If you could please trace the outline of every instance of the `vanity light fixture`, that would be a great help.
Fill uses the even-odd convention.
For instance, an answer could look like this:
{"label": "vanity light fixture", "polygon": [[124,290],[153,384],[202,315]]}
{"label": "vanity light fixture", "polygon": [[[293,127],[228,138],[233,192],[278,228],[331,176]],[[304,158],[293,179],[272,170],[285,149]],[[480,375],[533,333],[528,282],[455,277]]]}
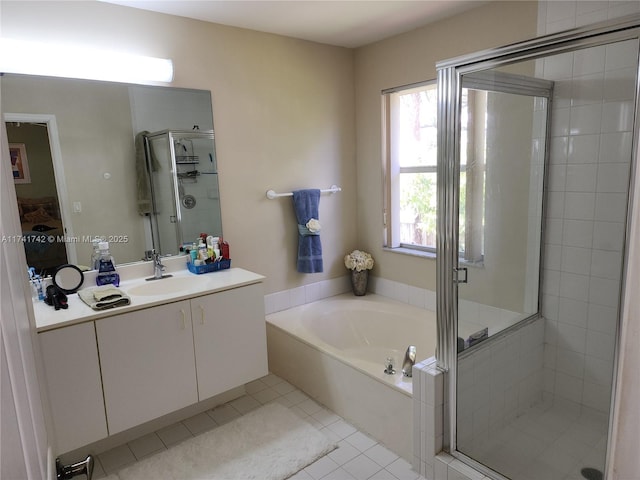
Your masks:
{"label": "vanity light fixture", "polygon": [[52,44],[5,38],[0,38],[0,72],[23,74],[86,79],[141,84],[160,84],[172,82],[173,77],[173,64],[171,60],[65,44]]}

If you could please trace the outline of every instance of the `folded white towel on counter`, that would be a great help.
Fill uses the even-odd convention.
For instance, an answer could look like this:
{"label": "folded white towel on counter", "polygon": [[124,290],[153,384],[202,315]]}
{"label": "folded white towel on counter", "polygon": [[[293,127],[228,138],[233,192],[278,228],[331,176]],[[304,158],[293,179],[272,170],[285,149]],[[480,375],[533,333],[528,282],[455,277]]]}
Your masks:
{"label": "folded white towel on counter", "polygon": [[122,306],[129,305],[131,302],[130,298],[121,290],[112,285],[99,286],[99,287],[83,289],[78,291],[78,294],[82,300],[94,310],[102,310]]}

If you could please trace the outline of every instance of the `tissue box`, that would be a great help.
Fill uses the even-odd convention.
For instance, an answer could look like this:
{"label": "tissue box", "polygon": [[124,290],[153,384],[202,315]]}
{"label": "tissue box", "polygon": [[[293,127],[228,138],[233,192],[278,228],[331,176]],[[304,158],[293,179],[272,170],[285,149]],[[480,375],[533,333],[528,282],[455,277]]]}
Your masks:
{"label": "tissue box", "polygon": [[195,274],[201,274],[213,272],[225,269],[229,269],[231,265],[231,259],[222,259],[221,261],[210,263],[211,264],[197,265],[197,266],[190,262],[187,262],[187,267],[189,271]]}

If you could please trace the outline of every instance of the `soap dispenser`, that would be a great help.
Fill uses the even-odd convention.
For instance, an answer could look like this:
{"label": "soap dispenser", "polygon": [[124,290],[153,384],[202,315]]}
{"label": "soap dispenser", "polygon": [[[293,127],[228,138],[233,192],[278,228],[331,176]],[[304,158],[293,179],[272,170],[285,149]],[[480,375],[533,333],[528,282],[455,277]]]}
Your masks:
{"label": "soap dispenser", "polygon": [[96,277],[96,284],[99,286],[110,284],[117,286],[119,285],[120,278],[115,268],[115,262],[109,250],[109,242],[100,242],[99,245],[100,256],[98,260],[98,273]]}

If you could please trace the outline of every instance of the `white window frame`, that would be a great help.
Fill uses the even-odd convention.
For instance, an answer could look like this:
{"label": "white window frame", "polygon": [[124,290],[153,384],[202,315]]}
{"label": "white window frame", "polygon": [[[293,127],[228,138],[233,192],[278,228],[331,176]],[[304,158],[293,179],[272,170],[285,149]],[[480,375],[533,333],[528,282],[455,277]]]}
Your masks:
{"label": "white window frame", "polygon": [[392,128],[392,124],[398,121],[398,110],[397,105],[398,97],[392,94],[401,92],[408,93],[412,90],[418,90],[428,86],[436,87],[436,79],[386,90],[382,91],[383,127],[383,149],[385,178],[383,219],[384,227],[384,246],[388,248],[409,250],[417,253],[422,252],[435,256],[435,246],[429,247],[419,245],[400,243],[400,223],[399,219],[400,205],[400,173],[437,173],[437,165],[413,166],[401,167],[398,157],[397,140],[397,131]]}
{"label": "white window frame", "polygon": [[[437,165],[426,165],[401,167],[398,155],[397,131],[391,127],[398,120],[398,97],[396,93],[408,93],[430,86],[436,87],[436,79],[394,88],[382,91],[382,144],[384,175],[384,205],[383,209],[384,247],[400,252],[435,257],[437,246],[425,246],[400,242],[400,174],[405,173],[437,173]],[[479,150],[474,141],[468,141],[467,159],[474,165],[473,175],[466,178],[467,189],[464,201],[472,214],[465,217],[465,240],[466,250],[460,253],[460,260],[465,263],[481,266],[483,261],[482,237],[484,233],[483,225],[484,205],[484,189],[477,183],[484,178],[486,161],[482,142]],[[474,126],[469,122],[467,129],[468,134],[478,136],[477,127],[484,129],[484,125]],[[467,169],[466,164],[461,164],[460,171],[464,173]],[[477,103],[474,99],[470,104]]]}

